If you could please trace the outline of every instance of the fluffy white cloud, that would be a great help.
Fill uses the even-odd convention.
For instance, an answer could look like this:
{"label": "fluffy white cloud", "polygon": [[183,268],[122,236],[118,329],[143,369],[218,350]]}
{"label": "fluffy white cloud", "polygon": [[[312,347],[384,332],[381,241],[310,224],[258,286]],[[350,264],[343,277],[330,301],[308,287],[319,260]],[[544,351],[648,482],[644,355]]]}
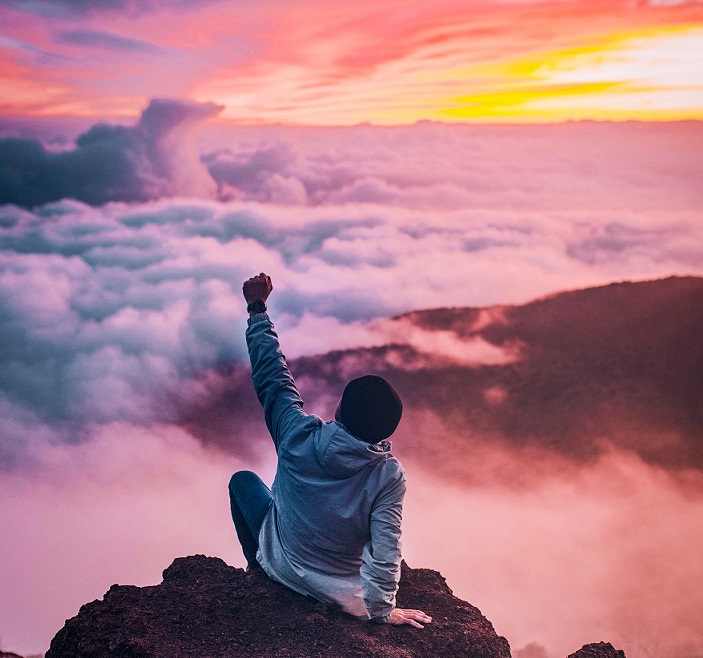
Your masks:
{"label": "fluffy white cloud", "polygon": [[[702,156],[689,142],[702,131],[698,124],[474,127],[426,124],[390,130],[363,126],[346,130],[237,129],[224,134],[213,127],[205,137],[203,162],[169,157],[165,145],[153,160],[170,186],[194,169],[227,181],[233,200],[164,198],[139,204],[110,203],[96,208],[68,199],[27,210],[11,205],[0,206],[0,330],[5,348],[0,363],[0,394],[5,402],[49,423],[53,432],[81,433],[77,427],[92,422],[170,422],[180,416],[179,405],[188,405],[192,380],[205,370],[245,360],[240,282],[261,269],[273,274],[276,288],[270,304],[291,354],[322,353],[329,349],[400,343],[462,357],[464,363],[515,358],[515,352],[497,354],[494,347],[449,338],[450,347],[392,323],[381,326],[376,320],[419,308],[520,303],[546,293],[627,278],[652,278],[673,273],[703,273],[703,224],[699,221],[701,193],[696,182]],[[155,133],[164,144],[185,140],[210,108],[155,103],[127,135]],[[26,442],[19,428],[2,440],[6,456]],[[295,194],[282,197],[274,192],[284,179]]]}
{"label": "fluffy white cloud", "polygon": [[74,149],[55,152],[32,138],[0,138],[0,156],[4,162],[0,173],[0,203],[15,203],[29,207],[68,197],[94,204],[102,204],[110,200],[139,201],[167,196],[183,195],[212,196],[216,190],[214,182],[199,160],[195,145],[193,127],[219,112],[220,106],[167,99],[154,99],[146,108],[135,126],[97,124],[77,138]]}
{"label": "fluffy white cloud", "polygon": [[[169,139],[132,181],[141,195],[150,179],[156,192],[94,207],[68,198],[27,210],[14,205],[0,206],[0,477],[4,506],[3,564],[18,564],[17,573],[27,575],[51,557],[57,592],[79,572],[96,576],[89,589],[74,588],[62,604],[61,619],[117,581],[153,582],[175,553],[199,550],[226,553],[221,524],[228,524],[224,488],[228,471],[269,461],[270,451],[245,367],[243,280],[264,269],[275,278],[270,306],[289,356],[301,356],[361,346],[410,345],[424,360],[420,365],[452,363],[468,367],[520,358],[519,346],[496,347],[471,336],[430,332],[388,317],[420,308],[521,303],[543,294],[626,278],[639,279],[675,274],[703,274],[700,126],[696,124],[475,127],[424,124],[400,129],[361,127],[344,130],[210,128],[201,144],[202,163],[191,154],[179,160],[180,141]],[[444,571],[456,568],[446,551],[424,541],[431,519],[447,517],[422,510],[408,528],[410,554]],[[35,602],[37,624],[0,630],[16,646],[48,635],[56,614]],[[497,618],[506,618],[483,581],[473,584],[457,577],[462,593]],[[468,499],[493,510],[512,527],[521,521],[504,506],[517,501],[498,491]],[[526,463],[509,454],[480,455],[487,470],[511,464],[516,476]],[[685,524],[699,503],[673,500],[663,511]],[[142,570],[134,567],[119,541],[123,530],[125,542],[143,547],[149,558]],[[24,602],[39,600],[37,583],[25,587],[11,579],[2,586]],[[582,485],[587,499],[601,505],[602,469]],[[87,571],[74,557],[84,544],[99,545],[98,556]],[[562,512],[545,513],[546,537],[560,540]],[[521,567],[515,581],[501,580],[501,595],[516,581],[532,592],[540,590]],[[511,557],[506,551],[482,555],[494,575]],[[541,643],[562,642],[565,635],[535,621]],[[467,541],[493,542],[478,523],[462,532]],[[191,525],[216,497],[221,488],[224,508]],[[479,315],[474,330],[501,320],[500,308]],[[210,445],[225,446],[238,456],[230,469]],[[553,588],[534,609],[562,609]],[[559,487],[538,502],[552,510],[564,493]],[[334,390],[318,398],[320,413],[334,408]],[[148,511],[144,525],[131,523],[140,500]],[[164,125],[184,127],[179,139],[190,140],[189,126],[163,116]],[[668,558],[671,547],[659,537],[654,558]],[[503,392],[497,387],[484,395],[499,410]],[[607,553],[613,570],[631,549]],[[579,573],[577,560],[564,570],[569,584]],[[422,436],[435,436],[440,426],[432,417]],[[654,471],[635,465],[647,488]],[[579,615],[572,606],[560,618],[568,625]],[[513,636],[529,642],[527,629],[514,627]],[[544,546],[531,535],[522,542],[530,549]],[[195,187],[178,188],[196,170]],[[90,499],[86,523],[75,519]],[[188,499],[200,511],[180,514]],[[203,548],[191,535],[215,538]],[[599,527],[599,539],[609,538],[607,522]],[[439,501],[451,501],[450,490],[437,493]],[[623,501],[619,530],[630,507]],[[112,198],[103,186],[97,202]],[[648,498],[639,489],[635,507]]]}

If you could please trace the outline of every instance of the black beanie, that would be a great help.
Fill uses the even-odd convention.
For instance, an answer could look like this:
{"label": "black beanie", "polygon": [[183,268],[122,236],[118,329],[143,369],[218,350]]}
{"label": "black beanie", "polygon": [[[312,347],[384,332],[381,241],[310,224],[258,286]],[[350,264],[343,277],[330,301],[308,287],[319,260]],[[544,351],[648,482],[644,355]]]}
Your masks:
{"label": "black beanie", "polygon": [[340,405],[340,420],[355,437],[369,443],[376,443],[389,437],[395,430],[401,418],[403,406],[399,396],[393,387],[382,377],[375,375],[365,375],[349,382],[344,391]]}

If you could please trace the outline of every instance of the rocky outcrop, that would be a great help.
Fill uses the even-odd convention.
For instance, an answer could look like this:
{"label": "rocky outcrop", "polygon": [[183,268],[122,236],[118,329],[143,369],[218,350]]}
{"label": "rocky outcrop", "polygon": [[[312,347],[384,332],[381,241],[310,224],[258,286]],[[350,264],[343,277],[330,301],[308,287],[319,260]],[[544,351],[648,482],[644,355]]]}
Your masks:
{"label": "rocky outcrop", "polygon": [[[423,630],[405,626],[376,625],[356,620],[337,609],[296,593],[272,581],[260,570],[248,572],[229,566],[220,559],[197,555],[177,559],[164,571],[162,584],[145,587],[113,585],[103,598],[82,606],[77,616],[69,620],[53,639],[45,658],[425,658],[511,658],[510,647],[477,608],[454,596],[441,575],[429,569],[410,569],[404,562],[397,600],[400,607],[422,609],[434,618]],[[602,642],[587,645],[567,658],[625,658],[625,654]]]}
{"label": "rocky outcrop", "polygon": [[53,639],[47,658],[266,658],[360,657],[412,658],[510,658],[508,640],[497,635],[492,625],[477,608],[453,596],[441,575],[431,570],[403,568],[398,597],[398,606],[423,609],[433,617],[433,622],[422,629],[359,622],[338,610],[296,593],[273,582],[261,571],[247,572],[229,566],[217,558],[194,556],[176,559],[164,572],[162,584],[150,587],[112,586],[103,599],[84,605]]}
{"label": "rocky outcrop", "polygon": [[569,655],[567,658],[626,658],[624,651],[615,649],[610,643],[600,642],[584,645],[581,649],[574,653]]}

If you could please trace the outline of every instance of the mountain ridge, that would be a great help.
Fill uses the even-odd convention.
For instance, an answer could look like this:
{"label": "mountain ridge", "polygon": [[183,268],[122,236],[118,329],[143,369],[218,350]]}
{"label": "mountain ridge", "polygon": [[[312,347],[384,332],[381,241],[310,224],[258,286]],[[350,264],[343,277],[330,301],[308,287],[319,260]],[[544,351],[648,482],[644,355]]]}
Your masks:
{"label": "mountain ridge", "polygon": [[[450,308],[416,311],[396,317],[427,331],[430,343],[433,331],[451,331],[460,341],[478,338],[497,348],[519,347],[519,358],[503,364],[478,364],[472,367],[431,358],[432,344],[421,360],[416,346],[400,344],[340,351],[295,360],[290,367],[312,382],[312,393],[343,386],[343,380],[367,372],[377,372],[393,381],[408,409],[423,409],[450,421],[460,434],[519,448],[536,447],[578,460],[591,459],[602,453],[606,444],[635,453],[646,462],[670,469],[703,468],[703,341],[699,340],[700,320],[703,315],[703,277],[674,277],[646,282],[625,282],[549,295],[524,305],[477,308]],[[421,445],[401,423],[397,442]],[[479,316],[498,311],[495,318],[484,323]]]}
{"label": "mountain ridge", "polygon": [[[703,474],[703,343],[700,339],[700,319],[703,315],[703,277],[672,277],[641,282],[628,281],[552,294],[524,304],[426,309],[410,312],[384,321],[385,345],[342,349],[288,360],[308,410],[330,419],[347,380],[371,372],[387,377],[398,390],[405,404],[405,416],[393,438],[401,459],[417,459],[426,467],[437,461],[431,453],[437,426],[453,435],[444,439],[456,452],[452,470],[459,479],[472,479],[473,448],[477,446],[582,464],[614,450],[630,454],[673,475]],[[256,457],[251,437],[261,437],[260,407],[252,388],[249,368],[244,364],[230,364],[211,374],[215,384],[193,405],[178,410],[181,425],[206,444]],[[476,364],[452,357],[452,350],[437,346],[449,336],[451,349],[486,345],[495,352],[504,351],[509,358],[482,364],[480,353]],[[408,332],[419,332],[420,339],[409,340]]]}

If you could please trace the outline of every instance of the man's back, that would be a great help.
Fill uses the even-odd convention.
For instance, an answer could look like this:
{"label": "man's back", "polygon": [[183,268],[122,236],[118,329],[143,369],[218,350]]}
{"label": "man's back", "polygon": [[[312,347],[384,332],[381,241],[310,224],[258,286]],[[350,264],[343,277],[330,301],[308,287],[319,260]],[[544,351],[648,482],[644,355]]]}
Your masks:
{"label": "man's back", "polygon": [[325,423],[302,410],[302,402],[292,379],[281,372],[286,367],[272,323],[265,316],[254,316],[247,331],[256,393],[262,401],[278,453],[278,467],[272,490],[274,503],[261,528],[258,559],[261,565],[271,577],[302,593],[339,604],[349,613],[359,617],[385,616],[394,606],[401,559],[399,542],[405,479],[400,464],[390,451],[390,443],[368,444],[354,437],[337,421]]}
{"label": "man's back", "polygon": [[432,619],[422,611],[395,608],[395,597],[400,577],[400,534],[405,477],[399,462],[392,456],[388,439],[396,429],[402,415],[402,403],[396,391],[384,378],[369,374],[352,380],[346,385],[333,422],[326,423],[303,411],[303,402],[290,373],[265,303],[273,287],[270,277],[262,273],[246,281],[243,286],[249,317],[246,335],[255,390],[264,410],[264,417],[278,454],[278,467],[272,490],[268,489],[257,475],[247,470],[233,474],[229,484],[230,506],[235,527],[249,568],[263,567],[269,576],[295,590],[323,601],[339,604],[348,614],[382,623],[407,624],[420,628]]}
{"label": "man's back", "polygon": [[311,434],[293,433],[278,445],[278,469],[273,489],[281,540],[297,554],[307,556],[312,565],[325,561],[328,569],[341,573],[358,572],[364,545],[371,539],[371,517],[380,514],[383,507],[398,505],[398,519],[405,488],[405,481],[400,464],[391,453],[389,441],[377,446],[366,444],[353,437],[338,422],[321,423]]}

